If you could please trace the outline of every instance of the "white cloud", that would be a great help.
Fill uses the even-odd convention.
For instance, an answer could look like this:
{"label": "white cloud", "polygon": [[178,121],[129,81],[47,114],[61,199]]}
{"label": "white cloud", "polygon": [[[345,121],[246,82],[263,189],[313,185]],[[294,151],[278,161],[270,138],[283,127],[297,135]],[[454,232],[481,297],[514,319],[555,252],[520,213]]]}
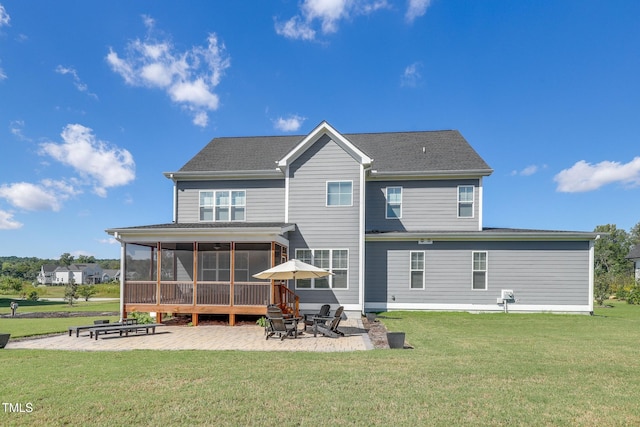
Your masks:
{"label": "white cloud", "polygon": [[537,166],[539,165],[530,165],[521,170],[514,170],[511,172],[511,176],[530,176],[536,173],[541,169],[546,169],[548,165]]}
{"label": "white cloud", "polygon": [[[10,21],[10,17],[6,10],[2,4],[0,4],[0,27],[4,26],[8,26]],[[5,79],[8,77],[7,76],[4,72],[4,71],[0,66],[0,81]]]}
{"label": "white cloud", "polygon": [[408,0],[408,6],[407,11],[405,15],[405,18],[408,23],[412,23],[416,18],[423,16],[426,12],[427,8],[430,6],[431,0]]}
{"label": "white cloud", "polygon": [[194,116],[193,123],[196,125],[202,127],[206,127],[208,123],[208,115],[204,112],[199,112]]}
{"label": "white cloud", "polygon": [[115,238],[111,237],[111,238],[98,239],[97,241],[102,244],[106,244],[119,245],[120,243]]}
{"label": "white cloud", "polygon": [[23,224],[13,219],[13,214],[2,210],[0,210],[0,229],[8,230],[11,229],[15,229],[22,228]]}
{"label": "white cloud", "polygon": [[314,40],[317,33],[314,27],[319,23],[320,29],[323,34],[329,34],[337,32],[339,22],[357,15],[366,15],[381,9],[391,8],[386,0],[365,1],[343,0],[305,0],[301,3],[299,13],[283,23],[276,21],[275,26],[276,33],[285,37],[293,39],[308,40]]}
{"label": "white cloud", "polygon": [[316,32],[313,30],[308,22],[304,21],[299,16],[295,16],[284,23],[276,22],[275,25],[276,33],[290,39],[309,40],[314,40]]}
{"label": "white cloud", "polygon": [[97,95],[88,91],[88,86],[82,82],[78,75],[76,70],[72,68],[68,67],[64,67],[60,65],[58,65],[55,70],[56,73],[63,75],[71,75],[73,79],[75,87],[81,92],[85,92],[88,95],[96,99],[98,98]]}
{"label": "white cloud", "polygon": [[291,115],[287,118],[280,117],[274,121],[274,125],[275,129],[286,132],[293,132],[299,130],[306,118],[296,115]]}
{"label": "white cloud", "polygon": [[596,190],[608,184],[616,182],[635,187],[640,185],[640,157],[637,157],[625,164],[609,161],[603,161],[594,165],[582,160],[576,163],[570,168],[563,170],[554,177],[554,181],[557,182],[557,191],[564,192],[583,192]]}
{"label": "white cloud", "polygon": [[406,67],[401,77],[401,86],[415,88],[421,83],[422,77],[421,73],[422,65],[419,61]]}
{"label": "white cloud", "polygon": [[135,163],[130,152],[99,140],[94,136],[91,129],[78,124],[66,125],[61,135],[64,143],[58,144],[51,142],[41,144],[42,152],[50,156],[61,163],[72,167],[82,176],[88,179],[94,188],[94,192],[102,197],[106,197],[106,190],[111,187],[126,185],[135,179]]}
{"label": "white cloud", "polygon": [[26,141],[30,141],[30,139],[25,136],[24,137],[23,130],[25,126],[25,122],[22,120],[15,120],[10,122],[10,127],[9,125],[10,132],[20,140]]}
{"label": "white cloud", "polygon": [[2,4],[0,4],[0,27],[4,26],[8,26],[10,21],[10,17],[6,10]]}
{"label": "white cloud", "polygon": [[207,112],[217,110],[220,104],[218,95],[214,92],[226,70],[230,67],[230,60],[224,44],[220,41],[215,33],[209,34],[206,46],[195,46],[184,52],[177,51],[170,40],[157,40],[150,35],[156,22],[148,16],[142,16],[148,31],[145,41],[137,39],[127,44],[123,58],[110,47],[106,59],[113,71],[119,74],[128,85],[163,89],[172,101],[192,112],[194,124],[204,127],[208,122]]}
{"label": "white cloud", "polygon": [[62,204],[62,198],[58,198],[54,191],[51,191],[43,185],[39,185],[23,182],[7,184],[0,186],[0,197],[4,198],[12,205],[16,207],[31,211],[60,211]]}

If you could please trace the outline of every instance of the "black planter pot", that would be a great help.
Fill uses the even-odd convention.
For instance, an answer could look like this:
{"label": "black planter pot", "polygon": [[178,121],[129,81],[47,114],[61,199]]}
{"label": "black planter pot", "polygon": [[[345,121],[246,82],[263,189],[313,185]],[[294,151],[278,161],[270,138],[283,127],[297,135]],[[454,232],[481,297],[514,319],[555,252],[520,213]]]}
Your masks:
{"label": "black planter pot", "polygon": [[404,348],[405,336],[405,332],[387,332],[387,340],[390,348],[393,349],[400,349]]}
{"label": "black planter pot", "polygon": [[4,348],[8,342],[10,337],[10,334],[6,333],[0,333],[0,349]]}

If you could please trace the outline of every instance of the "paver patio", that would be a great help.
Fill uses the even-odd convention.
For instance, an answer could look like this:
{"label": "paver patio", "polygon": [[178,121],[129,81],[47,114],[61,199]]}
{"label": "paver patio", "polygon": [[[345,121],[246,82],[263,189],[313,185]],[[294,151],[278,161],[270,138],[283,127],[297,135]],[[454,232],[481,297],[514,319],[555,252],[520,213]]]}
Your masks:
{"label": "paver patio", "polygon": [[298,339],[286,339],[282,341],[272,338],[265,340],[264,329],[256,325],[229,326],[205,325],[196,327],[178,326],[162,326],[157,329],[156,334],[134,334],[127,337],[121,337],[115,334],[105,336],[97,341],[88,337],[88,332],[77,338],[66,333],[39,338],[12,340],[7,344],[6,349],[37,349],[91,351],[121,351],[141,349],[150,350],[230,350],[253,351],[298,351],[321,352],[338,352],[370,350],[374,347],[360,319],[348,319],[341,322],[340,330],[345,332],[345,336],[335,339],[322,336],[314,337],[310,331],[298,336]]}

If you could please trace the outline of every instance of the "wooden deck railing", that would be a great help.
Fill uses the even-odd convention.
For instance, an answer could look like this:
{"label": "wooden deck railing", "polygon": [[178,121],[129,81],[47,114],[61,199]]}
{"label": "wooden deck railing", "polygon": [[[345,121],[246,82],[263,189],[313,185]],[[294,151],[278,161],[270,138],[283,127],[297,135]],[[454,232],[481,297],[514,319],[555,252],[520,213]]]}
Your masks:
{"label": "wooden deck railing", "polygon": [[292,314],[298,317],[299,315],[299,296],[292,291],[285,285],[279,284],[275,284],[274,287],[275,288],[274,303],[278,305],[284,313]]}
{"label": "wooden deck railing", "polygon": [[[248,306],[267,306],[270,302],[270,292],[271,286],[269,282],[237,282],[233,284],[226,282],[198,282],[196,286],[195,305]],[[152,281],[129,281],[125,282],[124,304],[156,304],[158,300],[160,305],[194,305],[194,295],[193,282],[175,281],[164,281],[160,282],[159,296],[157,283]]]}
{"label": "wooden deck railing", "polygon": [[126,281],[124,289],[124,303],[147,304],[156,304],[157,300],[157,283],[154,281]]}

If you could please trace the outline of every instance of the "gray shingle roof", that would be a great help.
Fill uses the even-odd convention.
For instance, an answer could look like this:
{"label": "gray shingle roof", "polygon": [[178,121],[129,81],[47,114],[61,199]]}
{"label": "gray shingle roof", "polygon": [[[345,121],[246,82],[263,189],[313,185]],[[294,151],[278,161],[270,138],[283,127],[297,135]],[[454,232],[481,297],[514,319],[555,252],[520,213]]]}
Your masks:
{"label": "gray shingle roof", "polygon": [[627,257],[625,258],[630,259],[640,259],[640,244],[638,244],[631,248],[631,249]]}
{"label": "gray shingle roof", "polygon": [[[459,171],[492,171],[487,164],[468,143],[458,131],[452,130],[438,131],[342,134],[346,139],[374,160],[372,168],[380,172]],[[305,135],[292,136],[244,137],[223,137],[214,139],[181,168],[179,172],[238,171],[274,170],[277,162],[305,138]]]}

